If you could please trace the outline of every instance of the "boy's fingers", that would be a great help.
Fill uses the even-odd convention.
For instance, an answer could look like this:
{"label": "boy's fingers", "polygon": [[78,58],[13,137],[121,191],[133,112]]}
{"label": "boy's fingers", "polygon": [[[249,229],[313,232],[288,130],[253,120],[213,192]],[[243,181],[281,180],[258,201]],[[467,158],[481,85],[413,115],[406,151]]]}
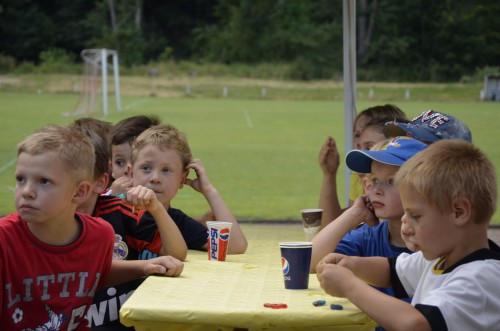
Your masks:
{"label": "boy's fingers", "polygon": [[183,265],[179,266],[176,266],[171,268],[167,270],[166,275],[169,276],[173,277],[178,276],[180,275],[183,269]]}
{"label": "boy's fingers", "polygon": [[145,275],[149,276],[150,275],[157,274],[164,275],[168,271],[166,267],[162,265],[156,264],[148,264],[145,268]]}

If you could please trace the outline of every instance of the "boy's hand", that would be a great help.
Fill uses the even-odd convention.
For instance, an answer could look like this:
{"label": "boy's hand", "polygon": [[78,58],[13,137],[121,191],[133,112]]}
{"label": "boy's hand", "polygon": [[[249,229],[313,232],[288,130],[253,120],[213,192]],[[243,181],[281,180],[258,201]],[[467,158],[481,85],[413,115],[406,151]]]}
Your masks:
{"label": "boy's hand", "polygon": [[316,266],[317,276],[321,286],[329,295],[340,297],[344,297],[346,288],[350,285],[350,281],[355,277],[353,273],[349,268],[349,257],[345,255],[335,253],[331,253],[325,257],[319,262],[317,268]]}
{"label": "boy's hand", "polygon": [[161,257],[154,258],[147,261],[144,267],[144,274],[147,276],[155,274],[172,277],[177,277],[182,273],[184,265],[181,261],[171,256],[159,256]]}
{"label": "boy's hand", "polygon": [[339,167],[339,154],[336,145],[335,141],[332,137],[328,137],[326,141],[320,150],[318,158],[319,164],[322,170],[324,175],[336,175]]}
{"label": "boy's hand", "polygon": [[364,222],[371,226],[375,226],[376,225],[380,222],[378,218],[374,213],[374,209],[367,195],[362,195],[355,200],[353,206],[350,208],[357,208],[361,214],[361,218],[362,218]]}
{"label": "boy's hand", "polygon": [[125,193],[133,186],[133,179],[130,177],[126,176],[122,176],[117,179],[113,182],[111,186],[112,194],[116,194]]}
{"label": "boy's hand", "polygon": [[141,185],[133,187],[128,190],[126,199],[127,203],[132,204],[136,210],[146,210],[153,213],[155,209],[159,207],[163,207],[158,200],[156,195],[154,191]]}
{"label": "boy's hand", "polygon": [[342,266],[347,267],[349,267],[349,263],[350,257],[346,255],[338,253],[331,253],[327,255],[319,262],[318,266],[321,264],[333,264]]}
{"label": "boy's hand", "polygon": [[332,264],[323,264],[317,266],[317,277],[319,281],[321,288],[323,288],[325,292],[333,296],[340,297],[344,297],[347,290],[350,286],[353,279],[356,278],[352,271],[344,267],[338,265]]}
{"label": "boy's hand", "polygon": [[196,191],[204,194],[209,192],[213,187],[210,181],[203,165],[199,159],[194,159],[188,164],[187,169],[194,169],[196,175],[196,179],[192,179],[186,178],[185,184],[190,186]]}

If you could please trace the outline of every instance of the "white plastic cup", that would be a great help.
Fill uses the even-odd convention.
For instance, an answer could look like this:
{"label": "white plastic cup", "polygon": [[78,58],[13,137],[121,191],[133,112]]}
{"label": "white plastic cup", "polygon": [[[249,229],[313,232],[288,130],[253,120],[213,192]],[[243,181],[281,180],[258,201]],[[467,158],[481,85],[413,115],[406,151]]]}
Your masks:
{"label": "white plastic cup", "polygon": [[309,209],[303,209],[301,210],[303,229],[304,227],[305,239],[308,241],[310,241],[320,229],[321,223],[322,214],[323,210],[318,208],[311,208]]}

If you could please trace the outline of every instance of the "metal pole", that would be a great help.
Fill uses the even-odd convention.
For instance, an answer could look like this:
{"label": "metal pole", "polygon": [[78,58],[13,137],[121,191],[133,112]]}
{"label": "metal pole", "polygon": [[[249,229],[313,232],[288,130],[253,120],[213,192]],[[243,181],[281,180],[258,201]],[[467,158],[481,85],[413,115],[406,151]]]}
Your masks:
{"label": "metal pole", "polygon": [[103,114],[105,117],[108,115],[107,102],[107,50],[102,48],[101,53],[101,67],[102,87],[103,108]]}
{"label": "metal pole", "polygon": [[121,96],[120,92],[119,73],[119,68],[118,53],[116,50],[114,53],[113,59],[114,79],[115,85],[115,89],[116,107],[118,112],[122,111],[121,110]]}
{"label": "metal pole", "polygon": [[[343,0],[343,68],[344,90],[344,145],[346,153],[353,148],[353,125],[356,114],[356,0]],[[346,207],[348,204],[351,171],[345,166],[345,185]]]}

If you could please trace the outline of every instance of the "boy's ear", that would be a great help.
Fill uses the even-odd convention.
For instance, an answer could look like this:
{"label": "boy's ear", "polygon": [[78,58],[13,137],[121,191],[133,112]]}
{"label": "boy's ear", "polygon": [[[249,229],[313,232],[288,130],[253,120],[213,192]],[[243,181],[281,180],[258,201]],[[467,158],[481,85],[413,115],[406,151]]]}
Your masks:
{"label": "boy's ear", "polygon": [[108,173],[104,173],[104,174],[100,176],[96,183],[94,187],[94,193],[100,194],[105,191],[108,187],[110,179],[110,177]]}
{"label": "boy's ear", "polygon": [[90,182],[86,181],[82,181],[84,182],[79,183],[76,191],[75,194],[72,199],[75,204],[80,205],[87,200],[92,191],[92,186],[93,186]]}
{"label": "boy's ear", "polygon": [[471,219],[472,211],[472,207],[471,203],[468,199],[464,198],[459,198],[454,200],[452,208],[453,208],[452,211],[454,216],[455,224],[459,226],[463,226],[464,225]]}
{"label": "boy's ear", "polygon": [[179,188],[183,188],[183,187],[186,182],[186,180],[189,174],[189,169],[185,169],[183,173],[181,178],[181,182]]}
{"label": "boy's ear", "polygon": [[369,189],[370,189],[371,185],[370,180],[369,181],[368,176],[363,176],[361,179],[361,181],[365,194],[367,194]]}
{"label": "boy's ear", "polygon": [[112,162],[110,159],[109,164],[109,171],[111,175],[111,177],[115,178],[114,177],[114,174],[112,172]]}

